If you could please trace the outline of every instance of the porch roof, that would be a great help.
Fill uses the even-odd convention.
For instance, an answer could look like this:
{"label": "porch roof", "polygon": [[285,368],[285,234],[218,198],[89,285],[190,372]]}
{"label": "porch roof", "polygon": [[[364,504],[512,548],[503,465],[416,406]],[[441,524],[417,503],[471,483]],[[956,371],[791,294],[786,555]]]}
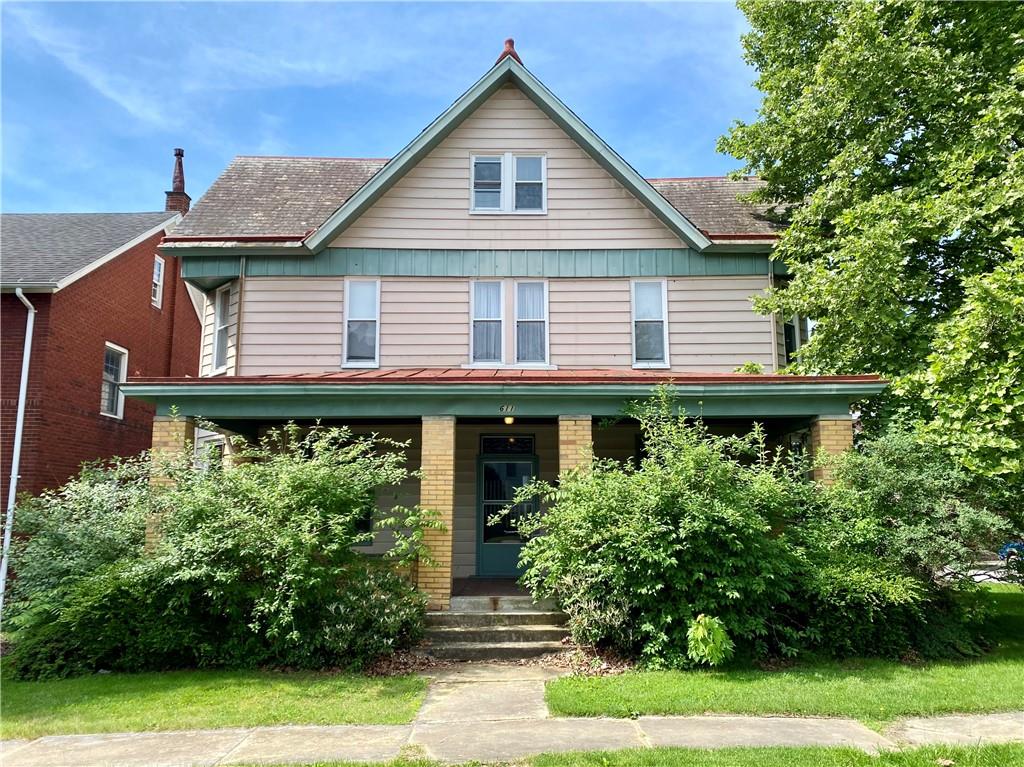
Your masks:
{"label": "porch roof", "polygon": [[391,370],[348,370],[339,372],[200,378],[134,378],[121,386],[126,395],[156,404],[159,415],[175,413],[212,419],[387,417],[434,415],[489,416],[551,416],[563,414],[618,415],[626,403],[651,396],[659,385],[671,384],[681,406],[689,413],[711,416],[756,417],[834,415],[848,414],[851,403],[882,392],[887,383],[875,375],[831,376],[756,375],[732,373],[683,373],[664,371],[593,369],[553,370],[508,369],[416,368]]}

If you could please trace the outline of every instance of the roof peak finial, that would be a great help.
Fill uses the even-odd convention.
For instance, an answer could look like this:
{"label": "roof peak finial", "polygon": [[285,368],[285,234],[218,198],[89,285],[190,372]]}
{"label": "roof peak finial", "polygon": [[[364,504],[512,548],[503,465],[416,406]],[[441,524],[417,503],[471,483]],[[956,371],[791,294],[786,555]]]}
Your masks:
{"label": "roof peak finial", "polygon": [[505,58],[510,57],[522,65],[523,63],[515,48],[515,42],[513,38],[509,38],[505,40],[505,46],[503,51],[495,63],[496,64],[502,62]]}

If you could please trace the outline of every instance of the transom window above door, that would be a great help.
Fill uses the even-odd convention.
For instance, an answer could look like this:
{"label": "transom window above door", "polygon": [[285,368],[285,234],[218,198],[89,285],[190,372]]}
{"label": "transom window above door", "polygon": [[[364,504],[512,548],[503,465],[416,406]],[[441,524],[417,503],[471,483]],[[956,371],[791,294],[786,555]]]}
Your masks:
{"label": "transom window above door", "polygon": [[470,212],[477,213],[546,214],[546,156],[506,152],[486,155],[472,155],[471,160],[471,191]]}

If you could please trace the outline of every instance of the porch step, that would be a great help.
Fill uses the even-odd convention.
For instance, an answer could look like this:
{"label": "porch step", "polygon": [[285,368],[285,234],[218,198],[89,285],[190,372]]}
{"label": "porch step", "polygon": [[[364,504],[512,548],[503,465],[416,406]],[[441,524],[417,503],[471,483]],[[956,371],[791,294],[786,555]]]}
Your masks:
{"label": "porch step", "polygon": [[561,642],[553,641],[533,642],[486,643],[472,642],[463,642],[434,646],[429,649],[430,654],[439,659],[466,661],[499,661],[528,659],[565,649]]}
{"label": "porch step", "polygon": [[[453,611],[428,612],[425,648],[432,656],[441,659],[468,661],[497,661],[531,658],[565,649],[562,641],[566,635],[566,614],[553,610],[542,610],[527,597],[459,597],[452,600]],[[466,610],[464,601],[460,604],[457,600],[485,600],[469,603],[479,609]],[[496,606],[491,608],[491,600],[497,600]]]}
{"label": "porch step", "polygon": [[525,625],[459,626],[433,627],[426,629],[426,637],[432,646],[442,646],[472,642],[493,645],[502,645],[513,643],[559,642],[567,635],[564,626],[548,624],[530,624]]}
{"label": "porch step", "polygon": [[536,603],[531,596],[456,596],[451,598],[450,609],[454,612],[486,612],[498,613],[552,611],[557,609],[555,603],[550,600],[542,600]]}
{"label": "porch step", "polygon": [[563,626],[566,620],[566,614],[555,611],[486,612],[477,611],[465,612],[451,611],[427,612],[426,623],[427,627],[466,627],[548,625]]}

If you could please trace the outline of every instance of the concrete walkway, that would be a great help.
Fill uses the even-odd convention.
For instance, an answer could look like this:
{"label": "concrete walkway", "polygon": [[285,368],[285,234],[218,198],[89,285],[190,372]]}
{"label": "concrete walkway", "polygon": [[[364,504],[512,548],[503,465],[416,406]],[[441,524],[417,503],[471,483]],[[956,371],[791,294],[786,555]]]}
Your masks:
{"label": "concrete walkway", "polygon": [[560,672],[538,667],[471,664],[437,672],[414,724],[397,726],[290,726],[202,731],[42,737],[33,741],[6,741],[0,744],[0,762],[6,767],[170,767],[252,764],[277,764],[336,760],[387,761],[407,752],[446,762],[518,760],[542,752],[607,750],[667,746],[710,748],[733,746],[845,746],[872,752],[908,745],[1024,741],[1024,712],[907,720],[896,725],[885,737],[849,719],[727,716],[641,717],[635,720],[609,719],[549,718],[543,697],[545,682]]}

